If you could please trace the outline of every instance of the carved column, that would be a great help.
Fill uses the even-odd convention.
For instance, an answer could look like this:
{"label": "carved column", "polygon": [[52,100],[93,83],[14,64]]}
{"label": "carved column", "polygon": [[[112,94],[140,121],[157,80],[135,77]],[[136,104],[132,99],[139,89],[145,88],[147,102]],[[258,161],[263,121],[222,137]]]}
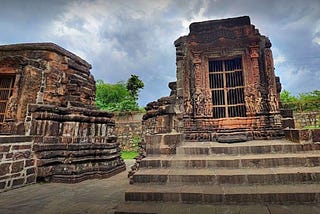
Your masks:
{"label": "carved column", "polygon": [[194,90],[192,94],[193,108],[193,115],[196,117],[208,117],[212,116],[212,105],[211,94],[209,90],[208,91],[207,82],[206,84],[207,79],[205,75],[208,75],[207,72],[203,71],[202,62],[200,53],[193,53],[193,57],[192,61],[193,65],[194,83]]}
{"label": "carved column", "polygon": [[272,52],[270,48],[265,48],[264,52],[265,58],[265,69],[267,80],[268,100],[270,109],[270,113],[275,113],[279,112],[279,98],[277,93],[277,89],[275,80],[274,67]]}
{"label": "carved column", "polygon": [[257,113],[261,111],[262,99],[260,89],[260,82],[259,61],[259,55],[260,57],[259,50],[259,46],[250,46],[249,52],[250,50],[251,68],[248,72],[248,82],[247,89],[246,104],[247,112],[248,116],[253,116]]}

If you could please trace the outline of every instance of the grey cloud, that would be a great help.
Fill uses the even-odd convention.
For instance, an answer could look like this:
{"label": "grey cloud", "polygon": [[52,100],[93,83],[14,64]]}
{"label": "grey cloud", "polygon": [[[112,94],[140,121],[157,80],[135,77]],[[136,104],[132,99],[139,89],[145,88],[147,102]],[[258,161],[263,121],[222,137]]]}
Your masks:
{"label": "grey cloud", "polygon": [[[175,81],[175,49],[173,43],[181,34],[188,34],[185,24],[198,19],[217,19],[245,15],[249,15],[253,24],[264,34],[270,38],[275,50],[275,55],[282,54],[286,61],[276,66],[276,73],[281,77],[284,88],[297,93],[319,88],[320,77],[318,68],[320,64],[320,46],[313,41],[318,34],[314,30],[320,28],[320,2],[316,0],[299,1],[275,0],[200,0],[196,1],[182,0],[155,1],[131,0],[112,1],[104,0],[80,0],[76,1],[52,0],[30,0],[26,1],[14,0],[0,0],[0,27],[7,30],[0,34],[0,43],[52,41],[83,57],[93,65],[92,72],[96,79],[101,79],[113,83],[121,80],[125,80],[133,73],[138,74],[145,83],[145,88],[141,93],[140,105],[141,105],[169,94],[168,81]],[[58,27],[65,27],[64,31],[58,32]],[[97,30],[92,24],[98,24]],[[292,79],[292,74],[298,77]]]}

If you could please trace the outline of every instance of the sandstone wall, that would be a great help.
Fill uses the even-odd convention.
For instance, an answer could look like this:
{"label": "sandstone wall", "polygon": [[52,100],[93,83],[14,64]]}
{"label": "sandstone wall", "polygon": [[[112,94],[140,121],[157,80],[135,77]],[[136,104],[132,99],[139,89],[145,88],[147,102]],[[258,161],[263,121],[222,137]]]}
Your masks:
{"label": "sandstone wall", "polygon": [[114,118],[116,123],[115,128],[115,132],[118,138],[118,141],[120,145],[121,150],[127,151],[131,151],[136,150],[137,144],[136,146],[137,141],[142,139],[142,132],[143,134],[142,125],[142,118],[144,113],[134,112],[130,112],[128,113],[117,113]]}
{"label": "sandstone wall", "polygon": [[115,133],[113,115],[107,112],[86,109],[77,107],[69,108],[58,107],[46,105],[29,105],[29,111],[31,115],[30,122],[30,135],[34,136],[35,140],[33,148],[35,152],[36,164],[38,171],[37,178],[41,180],[71,183],[78,182],[90,178],[106,178],[125,170],[125,165],[120,156],[120,150]]}
{"label": "sandstone wall", "polygon": [[34,159],[34,154],[32,151],[32,147],[33,141],[31,137],[21,136],[0,136],[0,192],[34,183],[36,182],[36,171]]}
{"label": "sandstone wall", "polygon": [[296,113],[296,111],[293,115],[295,124],[295,128],[302,128],[308,126],[320,126],[320,111],[316,111],[318,112],[312,112]]}
{"label": "sandstone wall", "polygon": [[93,77],[90,73],[91,65],[79,57],[64,49],[52,43],[32,43],[28,44],[6,45],[0,47],[0,74],[14,76],[14,89],[9,101],[5,118],[4,123],[0,123],[0,134],[24,134],[25,131],[23,123],[27,113],[27,107],[29,103],[36,104],[46,104],[60,106],[64,107],[71,106],[91,108],[94,104],[95,90],[95,82]]}
{"label": "sandstone wall", "polygon": [[[0,121],[0,135],[20,136],[11,139],[12,147],[7,143],[0,142],[0,158],[1,162],[0,187],[7,189],[20,186],[40,180],[71,183],[90,178],[105,178],[125,170],[125,165],[120,156],[120,150],[115,133],[115,123],[113,119],[113,114],[107,112],[95,110],[94,104],[95,92],[95,81],[90,72],[91,65],[84,60],[70,52],[52,43],[31,43],[27,44],[8,45],[0,46],[0,75],[14,77],[13,91],[8,101],[4,119]],[[26,136],[30,136],[30,142],[22,144],[17,140]],[[16,156],[20,158],[10,159],[10,155]],[[35,168],[37,172],[31,171]],[[21,147],[15,144],[20,143]]]}

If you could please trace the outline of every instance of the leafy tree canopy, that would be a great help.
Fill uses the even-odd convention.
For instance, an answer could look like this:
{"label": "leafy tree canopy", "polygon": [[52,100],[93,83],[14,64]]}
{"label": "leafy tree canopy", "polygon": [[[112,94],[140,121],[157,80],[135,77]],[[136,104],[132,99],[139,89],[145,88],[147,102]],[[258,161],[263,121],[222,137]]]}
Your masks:
{"label": "leafy tree canopy", "polygon": [[122,81],[114,84],[105,83],[105,82],[99,79],[96,83],[96,105],[99,109],[103,110],[112,111],[118,111],[122,112],[127,111],[136,111],[140,109],[137,102],[139,90],[143,88],[144,86],[143,82],[139,78],[139,77],[135,75],[131,75],[126,84]]}
{"label": "leafy tree canopy", "polygon": [[144,84],[139,78],[139,76],[135,75],[131,75],[131,76],[128,80],[126,84],[126,87],[132,97],[136,100],[138,99],[138,94],[140,90],[144,88]]}
{"label": "leafy tree canopy", "polygon": [[285,108],[289,108],[294,110],[295,111],[320,111],[320,91],[318,90],[306,93],[302,93],[297,96],[293,96],[289,91],[285,90],[283,90],[280,95],[280,97],[281,101]]}

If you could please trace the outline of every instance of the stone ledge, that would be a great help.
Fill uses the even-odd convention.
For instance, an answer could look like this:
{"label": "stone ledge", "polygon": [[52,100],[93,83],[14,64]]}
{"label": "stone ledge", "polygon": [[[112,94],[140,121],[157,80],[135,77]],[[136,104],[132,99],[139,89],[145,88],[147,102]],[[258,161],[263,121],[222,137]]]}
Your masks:
{"label": "stone ledge", "polygon": [[0,144],[18,143],[31,143],[33,140],[32,136],[17,135],[7,136],[9,135],[3,136],[0,135]]}
{"label": "stone ledge", "polygon": [[47,51],[52,51],[58,54],[60,54],[68,57],[80,64],[81,64],[90,69],[93,67],[87,62],[78,56],[57,45],[53,43],[20,43],[22,44],[18,44],[4,45],[0,46],[0,50],[3,51],[29,51],[27,50],[34,51],[38,50]]}

